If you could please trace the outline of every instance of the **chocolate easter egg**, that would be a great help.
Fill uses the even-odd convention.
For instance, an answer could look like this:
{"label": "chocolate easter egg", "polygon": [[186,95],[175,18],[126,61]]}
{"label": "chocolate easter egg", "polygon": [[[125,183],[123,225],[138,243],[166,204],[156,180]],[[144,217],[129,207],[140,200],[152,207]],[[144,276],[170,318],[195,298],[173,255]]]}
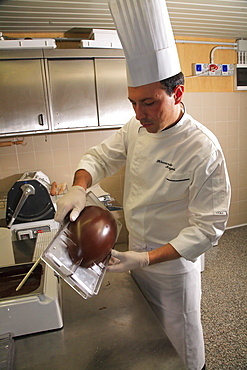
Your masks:
{"label": "chocolate easter egg", "polygon": [[78,264],[83,267],[90,267],[93,263],[97,263],[103,260],[108,254],[115,244],[117,236],[117,227],[116,220],[110,212],[98,206],[86,206],[74,222],[70,222],[68,226],[70,242],[67,244],[68,252],[74,264]]}

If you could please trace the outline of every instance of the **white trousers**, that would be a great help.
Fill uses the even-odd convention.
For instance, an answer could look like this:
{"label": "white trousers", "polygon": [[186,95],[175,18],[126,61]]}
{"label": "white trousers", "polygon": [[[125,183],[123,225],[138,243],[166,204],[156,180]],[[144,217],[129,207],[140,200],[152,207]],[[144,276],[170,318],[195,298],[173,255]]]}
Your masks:
{"label": "white trousers", "polygon": [[204,344],[200,313],[201,285],[200,266],[189,272],[175,275],[166,275],[147,271],[140,269],[132,271],[133,277],[164,329],[166,334],[180,356],[189,370],[201,370],[205,363],[205,359]]}

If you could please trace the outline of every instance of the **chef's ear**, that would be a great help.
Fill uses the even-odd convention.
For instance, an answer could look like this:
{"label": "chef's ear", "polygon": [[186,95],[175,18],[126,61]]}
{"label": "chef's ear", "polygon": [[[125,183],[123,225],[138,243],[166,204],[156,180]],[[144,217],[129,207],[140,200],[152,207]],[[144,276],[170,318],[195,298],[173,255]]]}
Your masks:
{"label": "chef's ear", "polygon": [[179,85],[175,87],[174,92],[173,91],[175,101],[175,105],[180,103],[182,99],[184,92],[184,85]]}

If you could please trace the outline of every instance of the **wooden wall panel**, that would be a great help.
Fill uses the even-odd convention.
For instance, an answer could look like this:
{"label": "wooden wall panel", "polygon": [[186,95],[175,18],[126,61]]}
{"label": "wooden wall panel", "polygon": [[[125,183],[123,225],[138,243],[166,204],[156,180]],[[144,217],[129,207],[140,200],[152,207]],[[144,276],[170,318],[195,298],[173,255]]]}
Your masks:
{"label": "wooden wall panel", "polygon": [[[213,48],[221,45],[205,44],[182,43],[176,42],[182,70],[186,77],[185,82],[185,88],[187,92],[230,92],[234,91],[233,78],[232,76],[221,76],[217,77],[213,76],[192,77],[192,63],[210,63],[210,53]],[[237,64],[237,52],[234,50],[216,50],[214,54],[214,63],[218,63]],[[177,37],[176,40],[204,41],[215,42],[225,42],[234,43],[236,40],[222,39],[211,39],[189,38]]]}

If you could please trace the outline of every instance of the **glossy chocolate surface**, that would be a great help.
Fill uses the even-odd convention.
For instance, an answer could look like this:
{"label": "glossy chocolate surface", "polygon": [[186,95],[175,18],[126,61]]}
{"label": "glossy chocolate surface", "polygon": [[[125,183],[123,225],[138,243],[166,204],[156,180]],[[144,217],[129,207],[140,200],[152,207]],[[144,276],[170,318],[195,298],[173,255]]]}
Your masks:
{"label": "glossy chocolate surface", "polygon": [[31,268],[34,263],[29,263],[31,264],[16,265],[0,268],[0,298],[10,298],[22,295],[30,294],[39,288],[41,281],[41,277],[43,273],[43,269],[41,264],[38,265],[32,273],[19,291],[16,291],[16,289],[19,284]]}
{"label": "glossy chocolate surface", "polygon": [[113,247],[116,241],[117,235],[117,225],[114,217],[109,211],[97,206],[86,206],[75,222],[70,222],[68,228],[69,232],[68,236],[70,240],[67,244],[68,251],[73,263],[77,264],[83,267],[90,267],[93,263],[97,263],[105,259],[105,258]]}

